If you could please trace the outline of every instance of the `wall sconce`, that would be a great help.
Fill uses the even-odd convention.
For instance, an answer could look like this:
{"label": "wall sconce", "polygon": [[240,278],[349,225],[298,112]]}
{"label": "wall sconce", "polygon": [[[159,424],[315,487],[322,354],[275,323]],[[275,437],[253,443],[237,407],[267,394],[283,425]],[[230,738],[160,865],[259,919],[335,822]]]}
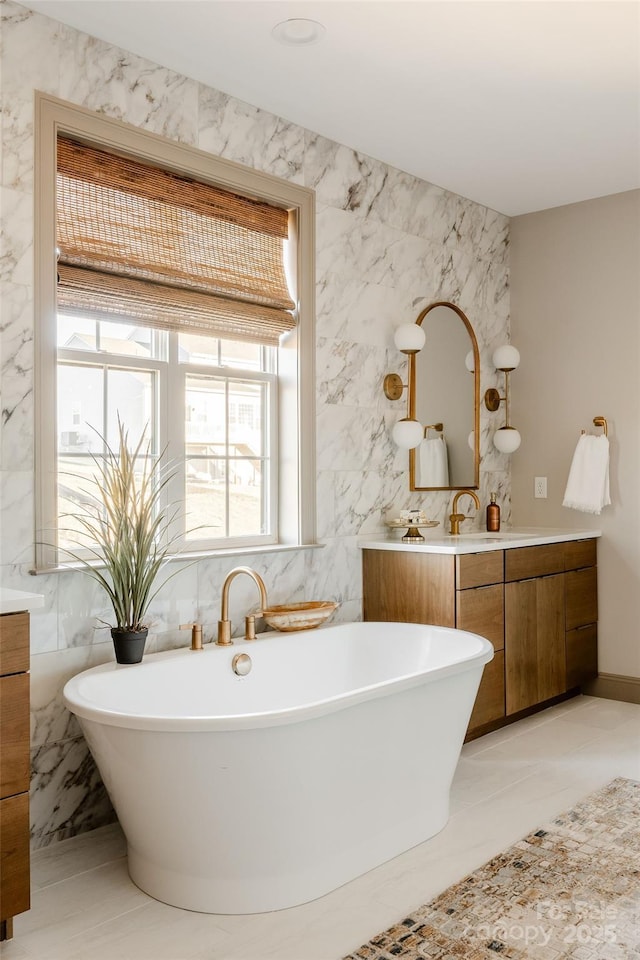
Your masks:
{"label": "wall sconce", "polygon": [[496,369],[502,371],[505,376],[505,394],[502,398],[496,388],[490,388],[485,392],[484,399],[486,408],[492,412],[497,411],[501,402],[505,401],[505,425],[494,432],[493,439],[494,446],[501,452],[509,454],[518,449],[521,443],[520,432],[509,424],[509,374],[519,365],[520,359],[519,351],[511,345],[505,345],[496,349],[493,354],[493,362]]}
{"label": "wall sconce", "polygon": [[[424,331],[419,323],[403,324],[395,330],[394,341],[398,350],[406,355],[413,355],[420,351],[424,345],[426,339]],[[397,446],[407,449],[415,448],[421,443],[424,433],[422,425],[416,420],[411,418],[407,408],[407,416],[398,421],[394,426],[392,432],[392,437]],[[386,374],[383,383],[383,389],[386,397],[391,400],[398,400],[408,385],[403,384],[399,374]]]}
{"label": "wall sconce", "polygon": [[395,330],[394,337],[394,342],[398,350],[408,355],[417,353],[423,348],[426,340],[426,335],[421,325],[416,323],[403,324]]}

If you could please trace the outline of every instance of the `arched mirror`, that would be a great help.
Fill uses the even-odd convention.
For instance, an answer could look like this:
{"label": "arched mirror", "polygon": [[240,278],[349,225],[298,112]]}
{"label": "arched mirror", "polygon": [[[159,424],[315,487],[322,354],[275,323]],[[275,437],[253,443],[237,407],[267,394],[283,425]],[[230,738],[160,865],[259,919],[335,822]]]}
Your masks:
{"label": "arched mirror", "polygon": [[419,446],[410,450],[410,490],[479,488],[479,354],[476,338],[469,320],[460,308],[450,302],[436,302],[424,309],[415,322],[421,325],[426,335],[425,345],[420,351],[409,356],[409,416],[424,426],[424,437]]}

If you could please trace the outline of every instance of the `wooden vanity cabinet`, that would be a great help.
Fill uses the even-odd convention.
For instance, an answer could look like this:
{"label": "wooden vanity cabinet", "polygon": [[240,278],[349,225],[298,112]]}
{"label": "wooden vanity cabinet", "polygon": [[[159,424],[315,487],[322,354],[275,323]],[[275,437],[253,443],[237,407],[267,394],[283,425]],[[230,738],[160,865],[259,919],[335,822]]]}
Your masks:
{"label": "wooden vanity cabinet", "polygon": [[363,551],[363,619],[416,622],[458,627],[484,636],[494,645],[494,659],[485,667],[467,733],[468,740],[570,692],[597,675],[597,588],[596,539],[591,539],[457,555],[367,549]]}
{"label": "wooden vanity cabinet", "polygon": [[30,908],[29,850],[29,776],[30,770],[29,745],[29,613],[0,614],[0,940],[12,937],[12,922],[15,915]]}

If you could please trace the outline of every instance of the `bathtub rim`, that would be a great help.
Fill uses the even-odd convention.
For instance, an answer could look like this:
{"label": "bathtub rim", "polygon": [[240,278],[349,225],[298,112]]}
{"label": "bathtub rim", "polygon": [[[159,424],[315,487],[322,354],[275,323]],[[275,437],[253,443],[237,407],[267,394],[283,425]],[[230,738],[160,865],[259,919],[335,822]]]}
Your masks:
{"label": "bathtub rim", "polygon": [[[367,700],[389,696],[420,685],[428,685],[450,676],[476,670],[492,660],[494,656],[494,647],[487,639],[478,634],[452,627],[445,627],[426,624],[411,624],[442,633],[454,632],[472,639],[480,645],[478,650],[461,660],[392,677],[375,683],[319,700],[271,711],[263,711],[243,714],[172,716],[164,714],[136,714],[96,705],[78,689],[86,677],[143,667],[146,661],[159,662],[193,656],[193,652],[185,648],[148,654],[141,664],[125,665],[110,662],[87,669],[75,675],[67,681],[63,689],[63,700],[66,707],[80,719],[133,730],[163,732],[224,732],[265,728],[302,722],[345,709]],[[255,642],[235,639],[234,652],[246,652],[255,648]],[[347,626],[351,624],[335,624],[323,628],[298,632],[295,636],[314,634]],[[356,623],[377,623],[389,628],[391,621],[357,621]],[[205,654],[216,655],[215,644],[208,645]],[[272,633],[265,633],[257,637],[269,638]]]}

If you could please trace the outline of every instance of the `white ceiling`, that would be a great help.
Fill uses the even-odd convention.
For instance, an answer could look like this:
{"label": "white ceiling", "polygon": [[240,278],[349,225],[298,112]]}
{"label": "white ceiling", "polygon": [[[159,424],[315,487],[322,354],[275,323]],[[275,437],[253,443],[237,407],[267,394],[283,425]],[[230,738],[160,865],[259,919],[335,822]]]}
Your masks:
{"label": "white ceiling", "polygon": [[[600,2],[596,0],[389,0],[382,2],[327,0],[253,0],[23,0],[25,5],[411,173],[511,216],[640,187],[640,1]],[[327,28],[322,42],[308,46],[283,46],[272,39],[271,30],[276,23],[295,16],[318,20]]]}

